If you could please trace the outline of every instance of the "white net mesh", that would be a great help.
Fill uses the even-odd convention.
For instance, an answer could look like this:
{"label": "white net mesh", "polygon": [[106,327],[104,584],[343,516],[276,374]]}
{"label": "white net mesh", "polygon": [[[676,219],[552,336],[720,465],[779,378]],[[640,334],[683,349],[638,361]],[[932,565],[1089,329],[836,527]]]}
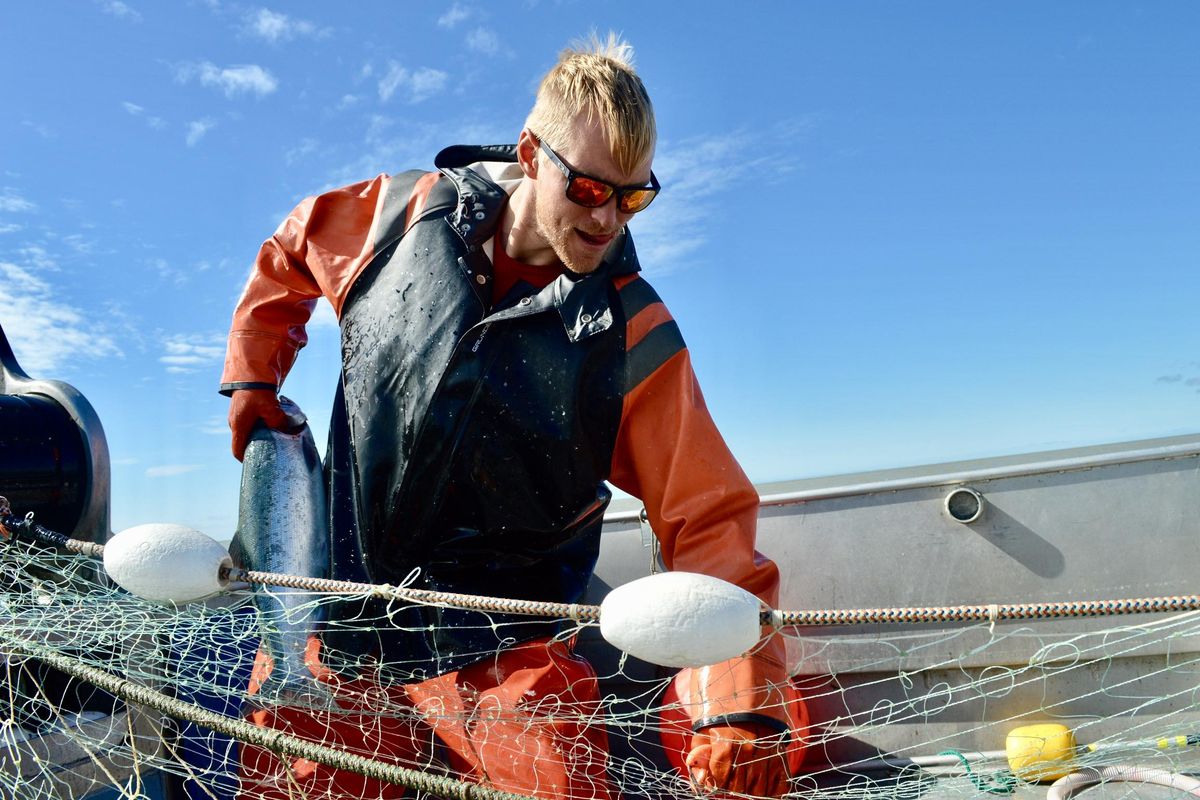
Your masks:
{"label": "white net mesh", "polygon": [[[454,677],[423,681],[405,661],[373,663],[323,647],[312,692],[249,691],[260,631],[250,588],[179,608],[147,603],[110,584],[92,559],[17,542],[0,547],[0,649],[5,657],[0,699],[0,797],[170,797],[226,798],[243,797],[323,797],[334,791],[376,799],[423,794],[486,797],[494,787],[542,797],[691,797],[696,792],[678,767],[690,742],[671,671],[620,656],[600,641],[591,625],[568,621],[556,641],[574,640],[596,667],[598,685],[560,645],[557,661],[539,666],[489,653]],[[1047,788],[1012,776],[1016,765],[1024,778],[1052,778],[1071,772],[1093,778],[1114,793],[1192,790],[1183,773],[1196,767],[1200,617],[1191,612],[1138,616],[784,629],[794,670],[791,796],[907,797],[1045,792]],[[394,599],[372,625],[396,625],[406,604]],[[311,604],[345,602],[345,595],[311,593]],[[268,721],[287,736],[240,743],[266,731]],[[218,732],[209,714],[243,726]],[[511,671],[540,672],[511,683]],[[548,638],[564,622],[546,619]],[[1151,779],[1174,788],[1145,789]],[[416,775],[430,782],[407,790]],[[554,765],[572,765],[566,780]],[[510,686],[533,688],[514,698]],[[1079,769],[1124,767],[1084,774]]]}

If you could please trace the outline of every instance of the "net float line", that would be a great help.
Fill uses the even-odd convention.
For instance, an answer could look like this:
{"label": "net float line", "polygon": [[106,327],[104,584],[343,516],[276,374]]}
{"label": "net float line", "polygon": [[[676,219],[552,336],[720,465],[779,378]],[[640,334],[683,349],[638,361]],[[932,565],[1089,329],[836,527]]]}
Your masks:
{"label": "net float line", "polygon": [[[873,624],[908,624],[935,622],[1025,620],[1190,611],[1200,609],[1200,594],[1122,599],[1006,604],[785,611],[768,609],[761,613],[761,622],[774,628],[834,626]],[[254,584],[271,585],[325,593],[355,593],[470,609],[562,618],[588,623],[600,620],[600,607],[595,605],[554,603],[485,597],[380,585],[337,581],[232,569],[228,578]]]}
{"label": "net float line", "polygon": [[[936,622],[1002,621],[1096,617],[1200,610],[1200,594],[1134,598],[1005,604],[983,604],[944,606],[806,610],[762,610],[761,624],[777,629],[800,627],[826,627],[875,624],[914,624]],[[573,620],[586,625],[600,621],[600,606],[499,598],[409,588],[387,584],[371,584],[231,568],[222,570],[221,580],[331,594],[348,594],[482,611]],[[72,539],[35,523],[31,514],[23,517],[13,516],[5,498],[0,497],[0,537],[10,542],[22,537],[89,557],[102,558],[104,545]]]}
{"label": "net float line", "polygon": [[1151,613],[1192,611],[1200,609],[1200,594],[1153,597],[1009,604],[987,604],[948,606],[875,608],[798,611],[764,611],[764,623],[775,627],[828,626],[866,624],[906,624],[934,622],[1028,620],[1059,618],[1073,618]]}
{"label": "net float line", "polygon": [[584,623],[594,623],[600,620],[600,607],[596,605],[549,602],[490,597],[410,588],[388,584],[373,584],[296,576],[234,568],[227,571],[224,577],[229,581],[296,589],[325,594],[365,595],[390,600],[399,600],[464,609],[573,620]]}

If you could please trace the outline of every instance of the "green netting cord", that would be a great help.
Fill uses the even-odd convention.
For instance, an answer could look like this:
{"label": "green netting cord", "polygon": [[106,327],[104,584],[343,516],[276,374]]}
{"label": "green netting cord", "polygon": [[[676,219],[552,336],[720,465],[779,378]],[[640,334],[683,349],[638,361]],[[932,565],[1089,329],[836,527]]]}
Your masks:
{"label": "green netting cord", "polygon": [[1002,795],[1010,795],[1014,793],[1021,782],[1010,770],[1000,770],[990,776],[976,775],[972,770],[970,762],[961,751],[950,749],[939,752],[939,755],[953,755],[959,759],[967,776],[978,790],[991,794]]}

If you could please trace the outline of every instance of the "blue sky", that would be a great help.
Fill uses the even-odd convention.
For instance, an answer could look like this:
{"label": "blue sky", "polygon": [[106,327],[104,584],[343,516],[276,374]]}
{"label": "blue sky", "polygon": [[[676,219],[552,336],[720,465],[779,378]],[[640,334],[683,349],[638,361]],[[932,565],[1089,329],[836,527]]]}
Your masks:
{"label": "blue sky", "polygon": [[[228,320],[255,251],[303,196],[385,172],[425,166],[447,144],[514,141],[540,76],[567,42],[593,29],[625,33],[659,113],[661,198],[631,225],[647,273],[681,324],[714,416],[752,479],[766,481],[1200,431],[1200,325],[1200,5],[1190,2],[909,2],[675,3],[619,2],[421,3],[53,2],[6,4],[0,40],[0,319],[28,373],[71,381],[92,401],[104,423],[113,459],[113,529],[147,521],[179,521],[223,538],[235,527],[239,466],[228,453],[224,400],[216,392]],[[283,390],[309,413],[322,446],[338,364],[336,326],[327,308],[310,325],[312,341]]]}

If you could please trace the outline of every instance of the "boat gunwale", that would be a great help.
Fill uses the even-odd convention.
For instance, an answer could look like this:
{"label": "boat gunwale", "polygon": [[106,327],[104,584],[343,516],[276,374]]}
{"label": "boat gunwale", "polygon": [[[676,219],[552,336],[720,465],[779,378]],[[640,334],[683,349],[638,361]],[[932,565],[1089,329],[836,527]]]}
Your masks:
{"label": "boat gunwale", "polygon": [[[1200,433],[1181,436],[1142,440],[1118,444],[1102,445],[901,468],[862,472],[759,485],[760,508],[775,508],[814,501],[954,485],[1048,473],[1062,473],[1130,463],[1177,460],[1200,456]],[[604,524],[639,523],[643,509],[639,502],[636,508],[622,508],[605,514]]]}

